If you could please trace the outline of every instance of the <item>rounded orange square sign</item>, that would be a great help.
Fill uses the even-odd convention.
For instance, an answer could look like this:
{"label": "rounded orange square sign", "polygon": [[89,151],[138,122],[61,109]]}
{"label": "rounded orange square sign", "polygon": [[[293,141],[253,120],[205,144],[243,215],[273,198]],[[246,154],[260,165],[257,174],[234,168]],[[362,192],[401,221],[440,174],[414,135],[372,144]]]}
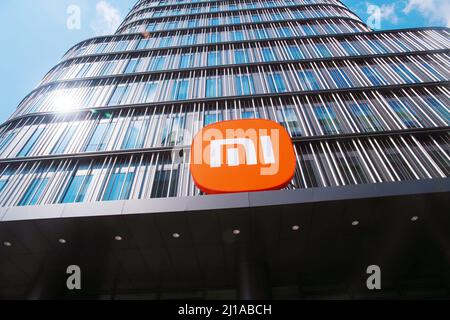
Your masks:
{"label": "rounded orange square sign", "polygon": [[193,179],[198,188],[208,194],[249,192],[281,189],[288,185],[295,174],[296,160],[292,142],[288,133],[281,125],[273,121],[260,119],[248,119],[219,122],[203,128],[194,138],[191,149],[191,161],[190,168]]}

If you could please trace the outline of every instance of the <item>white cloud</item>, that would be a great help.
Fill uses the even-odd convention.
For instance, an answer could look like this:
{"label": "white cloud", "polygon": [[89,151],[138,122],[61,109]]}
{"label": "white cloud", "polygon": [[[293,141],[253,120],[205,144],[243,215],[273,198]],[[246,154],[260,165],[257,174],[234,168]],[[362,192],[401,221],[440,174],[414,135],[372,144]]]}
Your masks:
{"label": "white cloud", "polygon": [[381,29],[383,21],[387,21],[393,24],[398,24],[399,20],[396,10],[396,3],[377,5],[367,2],[365,2],[367,10],[366,13],[369,14],[367,21],[368,26],[374,29]]}
{"label": "white cloud", "polygon": [[450,27],[450,0],[407,0],[406,6],[403,10],[404,14],[409,14],[411,11],[416,10],[422,14],[426,18],[427,18],[430,24],[442,23],[449,27]]}
{"label": "white cloud", "polygon": [[399,19],[396,13],[396,7],[395,3],[391,3],[393,4],[384,4],[380,7],[381,13],[381,19],[387,21],[391,22],[393,24],[397,24],[399,20]]}
{"label": "white cloud", "polygon": [[106,1],[102,0],[97,3],[96,8],[96,19],[91,23],[91,27],[97,35],[102,35],[111,34],[115,32],[121,22],[121,16],[119,10],[111,5]]}

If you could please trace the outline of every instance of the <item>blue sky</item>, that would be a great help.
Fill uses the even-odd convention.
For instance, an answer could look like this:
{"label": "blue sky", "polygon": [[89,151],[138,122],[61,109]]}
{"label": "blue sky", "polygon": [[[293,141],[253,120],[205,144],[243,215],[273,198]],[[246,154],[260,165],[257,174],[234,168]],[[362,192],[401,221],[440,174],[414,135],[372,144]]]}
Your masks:
{"label": "blue sky", "polygon": [[[0,38],[2,42],[2,50],[0,50],[0,123],[5,121],[15,109],[20,101],[35,87],[48,70],[54,66],[68,49],[78,42],[97,35],[111,33],[120,21],[134,4],[135,0],[0,0]],[[450,26],[450,0],[373,0],[369,1],[351,0],[342,1],[366,22],[371,21],[369,17],[375,12],[380,18],[380,29],[388,29],[427,26]],[[70,16],[67,9],[74,5],[80,9],[80,28],[70,29],[66,26]],[[370,5],[377,5],[371,8],[371,13],[367,13]]]}

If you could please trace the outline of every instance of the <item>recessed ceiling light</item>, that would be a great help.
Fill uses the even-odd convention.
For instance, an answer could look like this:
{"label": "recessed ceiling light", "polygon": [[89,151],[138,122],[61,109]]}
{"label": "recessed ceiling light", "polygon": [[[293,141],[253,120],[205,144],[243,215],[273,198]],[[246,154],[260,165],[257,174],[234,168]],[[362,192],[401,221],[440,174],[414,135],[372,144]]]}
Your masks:
{"label": "recessed ceiling light", "polygon": [[293,225],[292,228],[293,231],[297,231],[300,230],[300,226],[298,225]]}
{"label": "recessed ceiling light", "polygon": [[181,237],[182,236],[178,233],[175,233],[171,236],[173,236],[173,238],[177,239]]}
{"label": "recessed ceiling light", "polygon": [[3,245],[7,247],[11,247],[12,245],[12,243],[7,241],[3,242]]}
{"label": "recessed ceiling light", "polygon": [[122,236],[117,235],[117,237],[116,235],[114,239],[117,241],[122,241],[123,240]]}
{"label": "recessed ceiling light", "polygon": [[238,229],[234,229],[236,230],[233,230],[233,234],[236,235],[238,235],[242,232]]}
{"label": "recessed ceiling light", "polygon": [[413,216],[412,218],[411,216],[411,221],[415,222],[415,221],[419,220],[419,217],[417,216]]}
{"label": "recessed ceiling light", "polygon": [[357,220],[356,220],[352,222],[352,226],[358,226],[359,225],[359,221]]}
{"label": "recessed ceiling light", "polygon": [[68,242],[64,239],[62,238],[57,241],[61,244],[65,244]]}

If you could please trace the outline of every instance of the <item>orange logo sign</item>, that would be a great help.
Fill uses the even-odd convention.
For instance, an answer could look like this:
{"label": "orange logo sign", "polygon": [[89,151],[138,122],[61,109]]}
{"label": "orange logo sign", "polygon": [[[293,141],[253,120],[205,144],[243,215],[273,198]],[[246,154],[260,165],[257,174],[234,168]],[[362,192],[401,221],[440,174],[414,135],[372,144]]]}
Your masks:
{"label": "orange logo sign", "polygon": [[191,150],[191,163],[190,168],[194,181],[199,189],[208,194],[248,192],[281,189],[288,185],[295,173],[296,161],[293,146],[289,134],[281,125],[273,121],[258,119],[251,119],[247,120],[225,121],[204,127],[194,138]]}

